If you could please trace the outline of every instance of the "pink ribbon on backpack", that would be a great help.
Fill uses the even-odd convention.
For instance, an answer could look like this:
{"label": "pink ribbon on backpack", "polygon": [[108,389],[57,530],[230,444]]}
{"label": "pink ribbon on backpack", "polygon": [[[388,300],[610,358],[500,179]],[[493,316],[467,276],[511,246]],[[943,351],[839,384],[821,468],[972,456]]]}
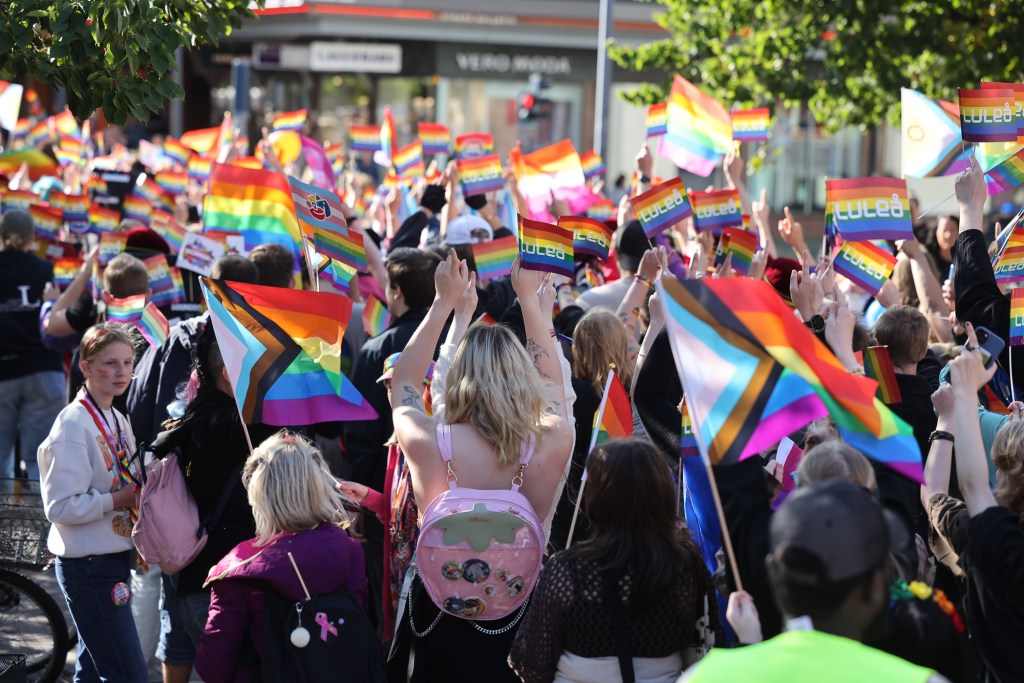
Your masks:
{"label": "pink ribbon on backpack", "polygon": [[322,627],[320,636],[322,641],[326,642],[328,633],[336,636],[338,635],[338,631],[336,627],[332,625],[328,619],[326,614],[322,612],[318,612],[315,616],[315,622]]}

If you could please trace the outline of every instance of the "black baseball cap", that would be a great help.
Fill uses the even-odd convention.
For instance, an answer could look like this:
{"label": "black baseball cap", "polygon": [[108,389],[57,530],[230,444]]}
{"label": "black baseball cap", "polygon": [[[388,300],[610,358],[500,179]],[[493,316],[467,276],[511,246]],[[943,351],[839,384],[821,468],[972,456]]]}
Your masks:
{"label": "black baseball cap", "polygon": [[644,253],[652,247],[639,221],[631,220],[615,235],[614,244],[619,264],[622,268],[633,273],[637,271]]}
{"label": "black baseball cap", "polygon": [[863,575],[885,564],[890,551],[891,535],[888,521],[879,502],[866,490],[842,478],[825,481],[810,487],[797,489],[773,516],[770,527],[771,552],[767,561],[779,574],[808,586],[816,586],[839,582]]}

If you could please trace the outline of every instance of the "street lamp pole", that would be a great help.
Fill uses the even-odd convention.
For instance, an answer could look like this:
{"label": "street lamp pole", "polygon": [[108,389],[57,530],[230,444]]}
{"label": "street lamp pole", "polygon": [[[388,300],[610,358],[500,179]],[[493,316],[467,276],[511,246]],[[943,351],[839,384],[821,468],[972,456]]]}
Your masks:
{"label": "street lamp pole", "polygon": [[607,124],[611,69],[607,53],[607,45],[610,35],[612,21],[614,0],[600,0],[598,36],[595,102],[594,148],[599,155],[604,156],[606,152],[607,140]]}

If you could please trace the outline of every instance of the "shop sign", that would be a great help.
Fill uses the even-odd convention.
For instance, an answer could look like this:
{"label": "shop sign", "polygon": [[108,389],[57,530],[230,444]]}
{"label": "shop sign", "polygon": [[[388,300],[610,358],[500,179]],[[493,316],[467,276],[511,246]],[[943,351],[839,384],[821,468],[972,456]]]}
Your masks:
{"label": "shop sign", "polygon": [[312,41],[310,45],[309,68],[314,71],[369,73],[400,73],[402,69],[402,46],[395,44],[367,44]]}

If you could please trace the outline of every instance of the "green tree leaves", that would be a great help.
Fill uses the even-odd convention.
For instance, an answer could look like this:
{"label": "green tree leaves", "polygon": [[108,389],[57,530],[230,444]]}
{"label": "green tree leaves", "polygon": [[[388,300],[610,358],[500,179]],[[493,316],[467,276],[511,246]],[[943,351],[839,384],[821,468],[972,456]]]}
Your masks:
{"label": "green tree leaves", "polygon": [[15,80],[29,74],[48,84],[65,87],[69,109],[82,119],[101,107],[110,122],[121,124],[130,116],[143,121],[162,108],[165,100],[183,96],[183,89],[174,82],[175,49],[214,44],[252,14],[248,0],[19,0],[0,3],[0,80]]}
{"label": "green tree leaves", "polygon": [[[608,53],[622,67],[641,72],[654,69],[682,75],[728,104],[744,106],[808,104],[820,124],[832,131],[844,126],[869,127],[888,121],[898,126],[900,87],[911,87],[933,97],[956,100],[956,87],[975,88],[980,80],[1019,82],[1024,76],[1024,54],[1017,48],[1024,40],[1024,16],[1017,3],[970,0],[831,0],[826,3],[810,0],[655,0],[662,9],[655,17],[670,37],[634,47],[613,45]],[[646,84],[623,95],[630,102],[648,105],[665,99],[670,82]]]}

